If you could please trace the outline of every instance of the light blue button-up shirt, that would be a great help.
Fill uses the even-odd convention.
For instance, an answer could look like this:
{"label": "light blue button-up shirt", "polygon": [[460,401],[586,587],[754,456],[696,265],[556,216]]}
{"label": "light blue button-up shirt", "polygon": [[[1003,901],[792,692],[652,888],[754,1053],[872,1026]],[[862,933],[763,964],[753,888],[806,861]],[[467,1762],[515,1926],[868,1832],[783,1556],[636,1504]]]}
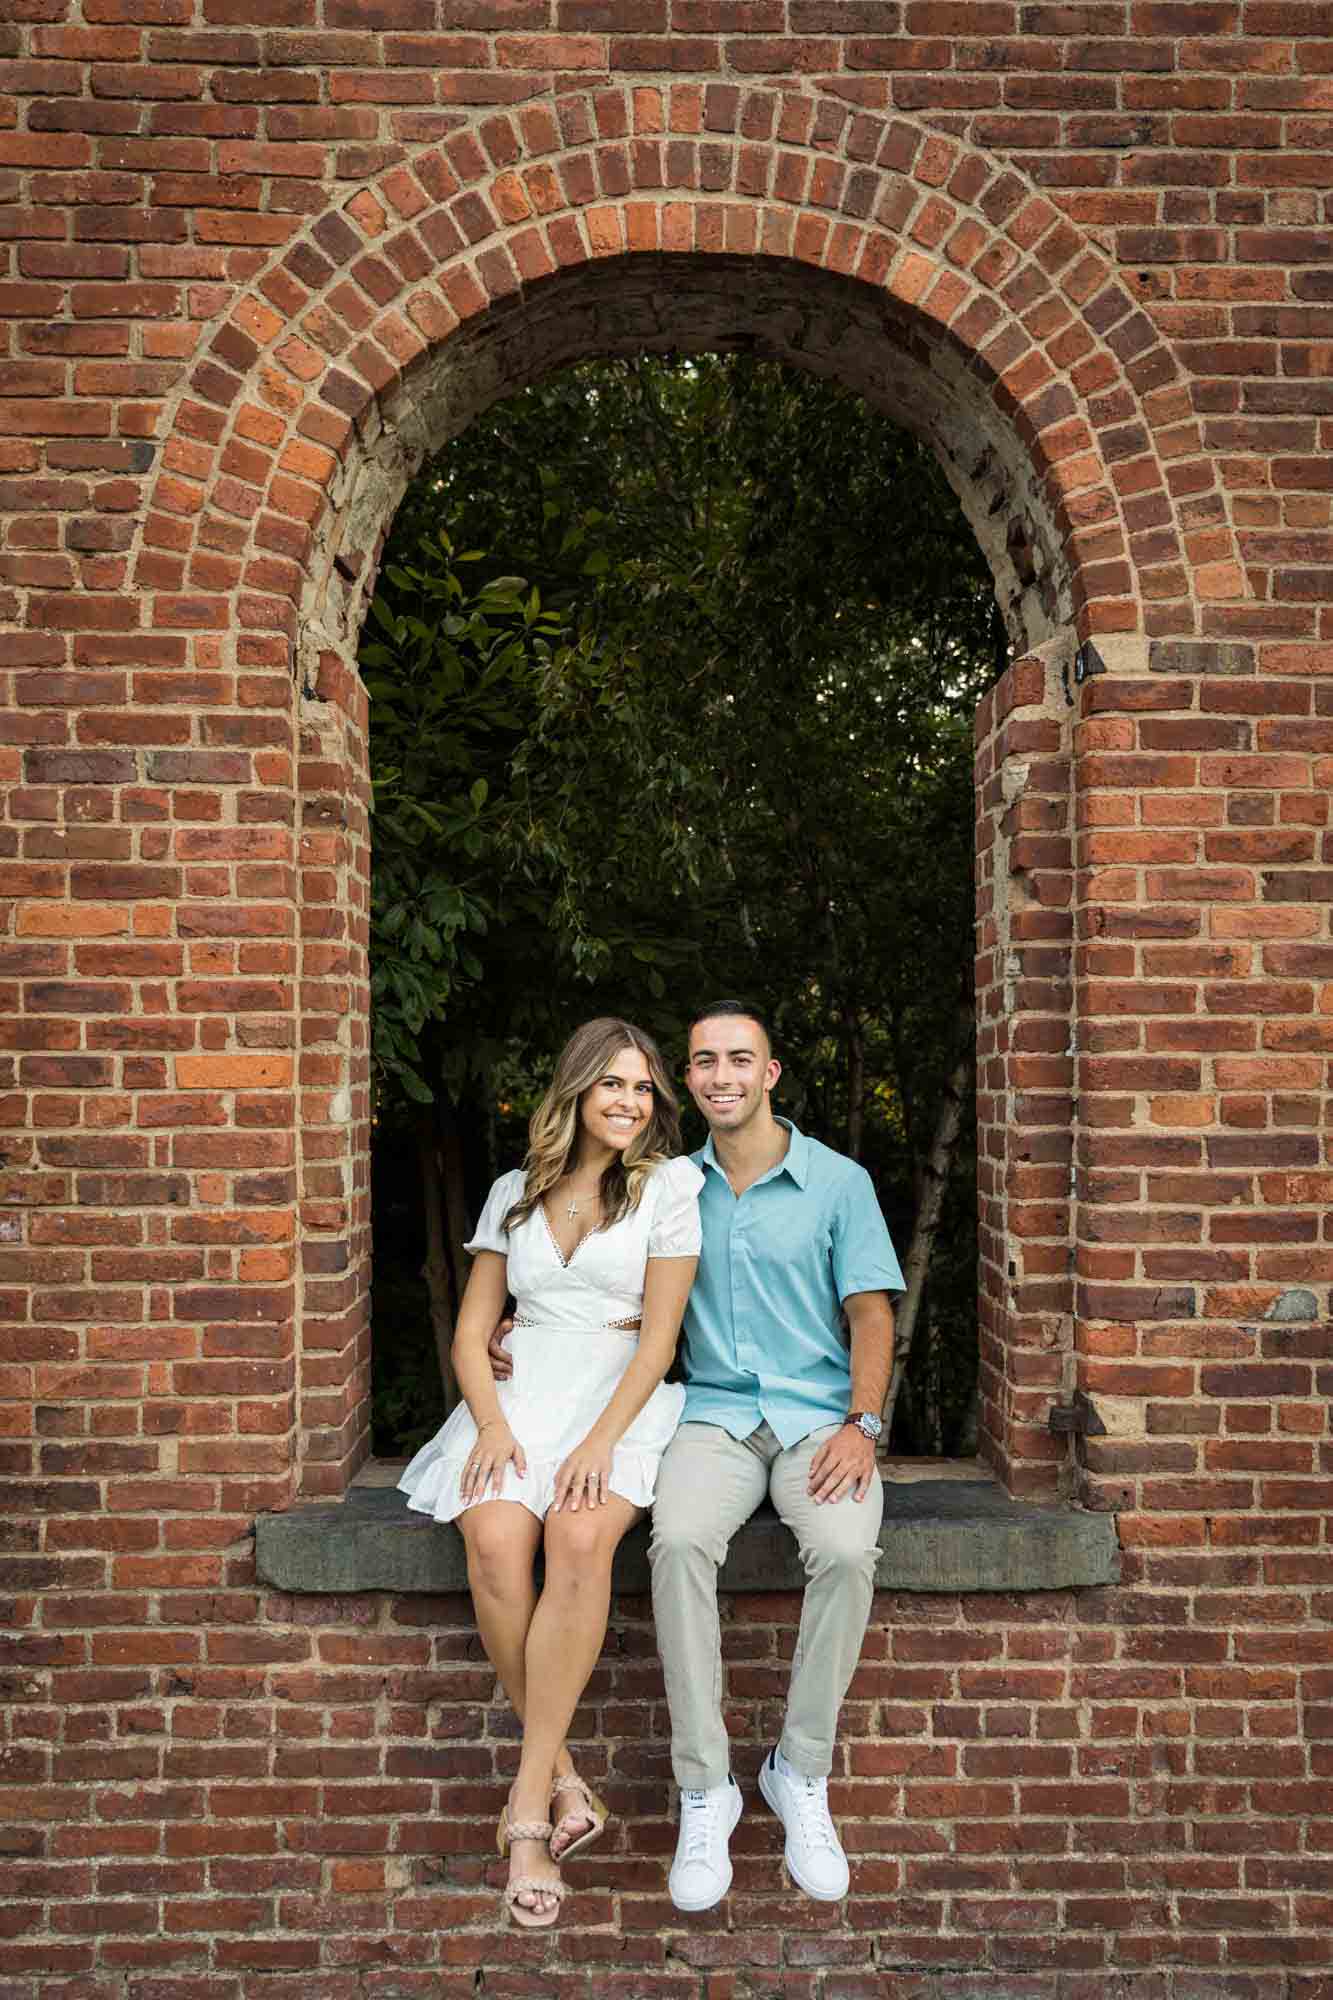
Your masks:
{"label": "light blue button-up shirt", "polygon": [[705,1174],[699,1202],[704,1244],[684,1319],[685,1422],[711,1422],[744,1439],[765,1420],[786,1449],[824,1425],[841,1422],[849,1411],[850,1359],[840,1304],[850,1294],[880,1290],[897,1296],[904,1290],[902,1272],[868,1172],[781,1119],[791,1134],[786,1156],[737,1198],[714,1152],[712,1137],[693,1158]]}

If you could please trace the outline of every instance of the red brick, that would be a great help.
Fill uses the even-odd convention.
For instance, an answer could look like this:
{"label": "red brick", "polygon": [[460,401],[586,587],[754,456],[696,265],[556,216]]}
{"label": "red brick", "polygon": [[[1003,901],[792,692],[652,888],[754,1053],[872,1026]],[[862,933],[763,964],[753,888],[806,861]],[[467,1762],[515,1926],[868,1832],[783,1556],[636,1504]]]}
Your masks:
{"label": "red brick", "polygon": [[[880,1606],[849,1705],[836,1783],[866,1925],[898,1942],[876,1967],[835,1928],[795,1928],[767,1854],[738,1852],[737,1911],[723,1934],[704,1925],[664,1971],[661,1688],[643,1607],[622,1610],[582,1729],[642,1798],[614,1898],[585,1886],[542,1976],[728,2000],[754,1966],[785,1991],[906,2000],[922,1983],[1019,1983],[1087,2000],[1105,1976],[1145,1988],[1309,2000],[1325,1974],[1332,779],[1327,10],[1309,0],[20,0],[25,37],[3,52],[11,262],[0,311],[21,322],[0,401],[5,508],[14,1152],[0,1198],[20,1233],[0,1251],[0,1304],[19,1395],[41,1370],[40,1480],[14,1493],[45,1539],[9,1552],[19,1839],[43,1870],[18,1882],[7,1971],[100,1972],[189,2000],[280,1972],[340,2000],[387,1949],[396,1980],[448,1991],[532,1981],[477,1943],[493,1908],[476,1859],[509,1754],[496,1763],[492,1676],[463,1603],[265,1600],[249,1582],[256,1510],[290,1499],[293,1424],[312,1496],[342,1492],[360,1424],[364,1334],[346,1191],[357,1159],[339,1125],[311,1122],[302,1138],[299,1212],[292,1043],[304,1010],[303,1086],[313,1122],[344,1079],[343,860],[331,829],[309,833],[299,886],[285,815],[292,650],[315,549],[334,545],[375,397],[467,319],[520,371],[529,314],[557,339],[566,307],[541,282],[599,260],[580,324],[632,332],[615,258],[689,254],[724,305],[735,266],[773,255],[778,317],[809,302],[807,356],[853,388],[885,383],[926,431],[942,411],[973,513],[1028,564],[1037,631],[1093,638],[1112,670],[1061,686],[1059,646],[1013,664],[979,720],[983,1435],[1012,1491],[1119,1517],[1125,1576],[1118,1591]],[[793,1641],[794,1599],[762,1595],[730,1607],[738,1758],[754,1756]],[[1109,1434],[1072,1451],[1046,1427],[1078,1367]],[[339,662],[319,669],[332,715],[364,729],[364,701]],[[350,741],[320,751],[322,791],[343,798]],[[1312,1286],[1309,1323],[1264,1318],[1285,1289]],[[1167,1886],[1118,1867],[1130,1824]],[[430,1891],[396,1882],[392,1854],[430,1856]],[[805,285],[839,283],[842,332]],[[436,1774],[453,1778],[462,1816],[440,1818]],[[1068,1242],[1076,1225],[1080,1316],[1071,1319]]]}

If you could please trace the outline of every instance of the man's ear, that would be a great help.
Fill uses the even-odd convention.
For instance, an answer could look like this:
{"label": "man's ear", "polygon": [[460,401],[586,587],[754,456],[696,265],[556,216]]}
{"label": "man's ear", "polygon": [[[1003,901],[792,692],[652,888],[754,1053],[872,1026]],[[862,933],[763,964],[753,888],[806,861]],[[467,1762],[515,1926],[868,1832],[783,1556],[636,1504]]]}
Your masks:
{"label": "man's ear", "polygon": [[775,1087],[782,1073],[782,1067],[776,1058],[770,1058],[766,1068],[764,1089],[770,1093]]}

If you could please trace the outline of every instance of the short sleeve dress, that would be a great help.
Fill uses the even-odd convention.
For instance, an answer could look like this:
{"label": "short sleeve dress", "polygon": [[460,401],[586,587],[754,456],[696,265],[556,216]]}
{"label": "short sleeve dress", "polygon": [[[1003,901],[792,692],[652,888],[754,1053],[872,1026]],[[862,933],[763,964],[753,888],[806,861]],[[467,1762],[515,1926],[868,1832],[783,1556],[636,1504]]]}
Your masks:
{"label": "short sleeve dress", "polygon": [[[552,1504],[558,1467],[605,1409],[633,1355],[638,1333],[624,1324],[640,1318],[648,1258],[697,1256],[702,1242],[697,1198],[704,1176],[691,1160],[679,1157],[656,1168],[636,1208],[610,1227],[585,1236],[567,1262],[561,1256],[541,1203],[507,1235],[502,1223],[524,1188],[521,1169],[500,1177],[490,1191],[467,1251],[493,1250],[506,1257],[508,1287],[515,1300],[515,1323],[507,1342],[514,1364],[512,1377],[496,1386],[501,1409],[526,1455],[527,1471],[521,1478],[511,1461],[505,1469],[502,1488],[485,1496],[520,1502],[541,1518]],[[465,1510],[459,1482],[477,1435],[471,1412],[461,1402],[438,1432],[410,1461],[399,1482],[411,1508],[446,1523]],[[685,1391],[676,1384],[661,1383],[614,1448],[609,1489],[642,1508],[652,1503],[660,1457],[679,1424]]]}

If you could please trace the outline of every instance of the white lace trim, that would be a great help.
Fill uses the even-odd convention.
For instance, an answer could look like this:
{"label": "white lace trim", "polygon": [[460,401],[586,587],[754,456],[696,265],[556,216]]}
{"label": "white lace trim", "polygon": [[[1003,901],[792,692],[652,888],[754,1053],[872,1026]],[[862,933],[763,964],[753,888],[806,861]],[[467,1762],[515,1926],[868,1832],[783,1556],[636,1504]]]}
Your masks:
{"label": "white lace trim", "polygon": [[[479,1501],[463,1502],[459,1484],[468,1454],[460,1458],[451,1453],[447,1458],[441,1455],[419,1468],[410,1465],[399,1484],[412,1511],[430,1515],[438,1522],[447,1523]],[[522,1504],[543,1519],[554,1502],[556,1476],[566,1454],[557,1457],[539,1458],[527,1455],[527,1473],[520,1478],[511,1463],[506,1466],[499,1495],[489,1489],[482,1499],[498,1498]],[[614,1449],[608,1490],[641,1509],[652,1506],[661,1451],[621,1444]]]}
{"label": "white lace trim", "polygon": [[[584,1328],[560,1327],[561,1334],[574,1332],[593,1333],[612,1331],[639,1332],[641,1325],[641,1318],[635,1315],[604,1322],[601,1326]],[[513,1316],[513,1325],[517,1327],[534,1328],[540,1327],[546,1322],[517,1311]]]}

